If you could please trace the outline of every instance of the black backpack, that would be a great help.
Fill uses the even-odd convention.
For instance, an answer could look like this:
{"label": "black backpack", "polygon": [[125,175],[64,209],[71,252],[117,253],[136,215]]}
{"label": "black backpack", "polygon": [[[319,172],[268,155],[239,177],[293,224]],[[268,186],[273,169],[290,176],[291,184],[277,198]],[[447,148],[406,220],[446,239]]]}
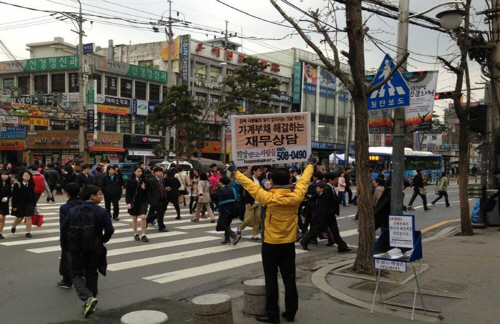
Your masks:
{"label": "black backpack", "polygon": [[93,207],[85,205],[79,209],[76,216],[70,220],[70,224],[67,231],[68,239],[68,248],[71,253],[84,253],[93,251],[97,246],[96,242],[95,219],[95,212],[98,207],[97,205]]}

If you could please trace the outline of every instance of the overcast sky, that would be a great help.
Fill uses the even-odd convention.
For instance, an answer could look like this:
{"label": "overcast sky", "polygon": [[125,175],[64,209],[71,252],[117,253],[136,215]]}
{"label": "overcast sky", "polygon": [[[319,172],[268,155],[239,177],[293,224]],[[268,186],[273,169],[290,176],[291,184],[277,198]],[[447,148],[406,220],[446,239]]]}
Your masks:
{"label": "overcast sky", "polygon": [[[238,37],[230,39],[243,45],[243,51],[252,54],[296,47],[309,50],[300,36],[295,35],[282,40],[267,40],[286,37],[294,29],[279,26],[251,17],[253,15],[267,20],[287,24],[268,0],[256,0],[250,1],[232,0],[175,0],[172,3],[172,16],[188,23],[187,27],[178,25],[173,28],[174,34],[191,34],[194,39],[204,40],[222,36],[227,20],[229,33],[238,33]],[[166,20],[169,6],[167,0],[81,0],[83,11],[87,20],[84,24],[85,34],[84,43],[94,43],[98,46],[107,47],[108,39],[113,39],[115,44],[134,44],[166,40],[161,27],[159,33],[153,32],[150,23],[157,24],[161,17]],[[48,41],[56,37],[63,37],[66,42],[77,45],[79,36],[72,32],[75,28],[69,20],[61,21],[55,18],[61,15],[15,7],[6,3],[42,10],[78,13],[78,0],[0,0],[0,10],[3,19],[0,23],[0,39],[18,60],[29,58],[29,53],[25,49],[27,43]],[[416,26],[410,26],[409,44],[408,48],[410,52],[408,71],[439,69],[438,91],[451,90],[454,85],[454,77],[440,66],[436,61],[436,56],[449,54],[458,51],[448,35]],[[377,49],[371,41],[366,41],[366,69],[375,69],[379,67],[384,55],[383,50],[395,58],[395,50],[397,27],[396,21],[374,15],[364,14],[368,19],[369,35],[388,44]],[[321,8],[325,6],[326,0],[288,0],[302,10]],[[414,0],[410,2],[410,11],[419,12],[445,1],[427,0]],[[472,87],[481,87],[481,72],[478,64],[470,64]],[[278,1],[282,8],[294,18],[302,18],[303,14],[283,2]],[[473,0],[475,11],[486,10],[485,0]],[[337,14],[339,29],[345,25],[344,12],[340,11]],[[480,30],[486,28],[482,22],[483,16],[472,15]],[[473,99],[478,100],[483,98],[483,90],[474,91]],[[344,36],[339,36],[339,48],[349,51],[347,46],[343,45]],[[0,49],[0,62],[11,59]],[[436,9],[426,15],[433,18],[441,9]],[[447,107],[447,101],[436,102],[437,107]],[[316,35],[310,35],[319,45],[320,38]],[[246,13],[241,13],[221,3],[222,2]]]}

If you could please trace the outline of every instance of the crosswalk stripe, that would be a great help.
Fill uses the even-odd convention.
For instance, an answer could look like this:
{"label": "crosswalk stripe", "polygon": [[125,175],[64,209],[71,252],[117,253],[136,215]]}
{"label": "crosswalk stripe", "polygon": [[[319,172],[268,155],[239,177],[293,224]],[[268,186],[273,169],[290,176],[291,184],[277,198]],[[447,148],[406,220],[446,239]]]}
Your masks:
{"label": "crosswalk stripe", "polygon": [[[199,224],[199,223],[197,224],[190,225],[184,226],[172,226],[175,228],[183,230],[193,229],[200,228],[210,227],[217,226],[213,223],[203,224]],[[232,225],[233,224],[237,224],[242,222],[238,220],[237,221],[233,221]]]}
{"label": "crosswalk stripe", "polygon": [[245,248],[251,247],[259,245],[259,244],[248,242],[243,242],[235,246],[229,246],[225,245],[194,250],[181,252],[167,255],[163,255],[154,257],[139,259],[111,264],[108,263],[108,267],[107,270],[112,271],[116,271],[129,269],[151,265],[161,263],[169,262],[177,260],[199,256],[205,256],[211,254]]}
{"label": "crosswalk stripe", "polygon": [[[189,234],[186,232],[172,231],[170,232],[164,232],[149,234],[148,232],[147,237],[152,239],[164,237],[168,237]],[[60,245],[52,246],[47,247],[30,249],[25,250],[27,251],[39,254],[42,253],[46,253],[60,251]],[[114,244],[133,241],[132,232],[130,232],[130,236],[118,238],[114,238],[114,235],[111,239],[106,245],[107,246]],[[143,247],[146,245],[140,245]],[[114,232],[117,233],[117,231]]]}
{"label": "crosswalk stripe", "polygon": [[[262,261],[261,254],[256,254],[249,256],[243,257],[215,263],[205,265],[171,272],[145,277],[141,278],[143,279],[156,282],[157,283],[163,284],[184,279],[190,278],[217,272],[231,269],[255,263]],[[296,250],[297,254],[305,253],[308,251],[300,250]]]}
{"label": "crosswalk stripe", "polygon": [[108,250],[107,256],[115,256],[132,253],[152,250],[191,244],[198,243],[207,242],[215,240],[220,240],[220,237],[206,236],[204,237],[199,237],[186,239],[182,240],[158,243],[154,244],[150,244],[137,246],[118,249],[112,250]]}

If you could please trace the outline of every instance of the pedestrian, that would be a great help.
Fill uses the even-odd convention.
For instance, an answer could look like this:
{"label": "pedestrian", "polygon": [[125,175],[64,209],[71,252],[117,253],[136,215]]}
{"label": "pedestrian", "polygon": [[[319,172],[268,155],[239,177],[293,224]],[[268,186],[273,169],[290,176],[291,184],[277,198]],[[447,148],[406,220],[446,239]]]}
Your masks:
{"label": "pedestrian", "polygon": [[194,213],[198,199],[198,184],[199,178],[198,171],[194,169],[191,169],[187,178],[187,189],[190,197],[189,206],[189,212],[192,218]]}
{"label": "pedestrian", "polygon": [[76,180],[77,186],[78,184],[81,189],[84,185],[88,185],[93,183],[93,179],[91,175],[90,174],[91,169],[91,165],[87,164],[83,164],[81,167],[82,172],[78,173],[76,177]]}
{"label": "pedestrian", "polygon": [[44,176],[47,183],[52,196],[51,197],[47,196],[46,203],[51,202],[49,201],[55,202],[53,195],[54,191],[60,186],[61,182],[61,180],[58,172],[54,169],[54,165],[50,163],[46,165],[44,172]]}
{"label": "pedestrian", "polygon": [[[150,242],[146,235],[146,227],[147,229],[146,216],[148,207],[147,194],[147,184],[145,180],[144,171],[141,167],[135,167],[134,174],[127,182],[126,189],[126,205],[128,212],[132,217],[132,225],[135,241]],[[141,224],[141,236],[139,236],[137,222],[140,216]]]}
{"label": "pedestrian", "polygon": [[423,204],[425,212],[431,209],[427,207],[426,190],[422,173],[422,169],[417,169],[416,172],[415,176],[413,178],[413,187],[414,191],[407,208],[408,211],[414,210],[412,205],[418,195],[421,197]]}
{"label": "pedestrian", "polygon": [[[101,190],[97,187],[92,185],[85,185],[81,191],[80,196],[84,203],[71,209],[61,228],[61,243],[64,248],[70,251],[71,279],[79,298],[84,302],[83,307],[83,314],[85,318],[95,312],[97,302],[98,286],[98,269],[104,276],[106,273],[106,249],[103,243],[107,243],[112,236],[114,231],[109,211],[103,208],[98,206],[102,200],[103,194]],[[85,224],[85,232],[83,229],[82,223]]]}
{"label": "pedestrian", "polygon": [[28,168],[28,170],[32,176],[33,181],[35,186],[34,188],[35,196],[35,207],[38,202],[42,194],[44,193],[47,195],[48,201],[51,201],[53,197],[52,198],[52,193],[50,192],[50,188],[46,181],[44,176],[38,171],[37,170],[37,166],[33,165]]}
{"label": "pedestrian", "polygon": [[[266,205],[267,209],[263,227],[264,233],[262,247],[262,259],[265,277],[266,293],[266,315],[257,317],[256,321],[267,323],[280,323],[279,309],[278,270],[279,269],[285,288],[285,311],[282,315],[288,322],[293,322],[298,308],[298,296],[295,277],[296,273],[295,260],[295,243],[298,225],[298,208],[303,199],[313,172],[313,166],[317,161],[312,156],[308,161],[308,165],[305,169],[301,178],[293,189],[290,183],[291,175],[286,169],[275,170],[271,176],[271,187],[268,192],[253,180],[248,178],[240,172],[236,172],[235,176],[237,181],[242,185],[244,189],[262,205]],[[233,164],[231,172],[235,172],[236,168]]]}
{"label": "pedestrian", "polygon": [[[378,183],[378,188],[384,188],[380,196],[377,200],[374,206],[375,230],[379,228],[383,229],[388,227],[388,217],[390,213],[391,203],[391,187],[385,182],[385,188],[383,182]],[[384,180],[379,180],[382,181]]]}
{"label": "pedestrian", "polygon": [[2,170],[0,178],[0,239],[5,239],[2,233],[5,225],[6,217],[9,213],[9,202],[12,196],[11,181],[8,173],[6,170]]}
{"label": "pedestrian", "polygon": [[62,170],[59,162],[55,162],[54,165],[54,169],[57,173],[59,177],[59,185],[56,185],[56,195],[61,195],[63,194],[62,191],[64,185],[64,181],[62,173]]}
{"label": "pedestrian", "polygon": [[[237,229],[236,233],[240,235],[247,225],[252,225],[252,233],[251,240],[261,240],[258,236],[261,222],[261,204],[247,191],[244,192],[245,202],[245,213],[244,220]],[[262,188],[259,181],[262,171],[261,167],[257,166],[252,166],[251,171],[252,176],[251,180]]]}
{"label": "pedestrian", "polygon": [[170,202],[172,203],[176,211],[177,215],[175,219],[180,220],[181,218],[179,202],[181,194],[179,188],[181,187],[181,183],[179,181],[175,176],[174,169],[169,169],[166,173],[165,181],[164,181],[166,193],[167,193],[166,198],[167,199],[166,206],[166,210]]}
{"label": "pedestrian", "polygon": [[182,202],[185,208],[187,205],[185,196],[188,194],[187,189],[188,184],[187,183],[187,179],[188,175],[186,171],[183,171],[183,167],[179,165],[178,167],[177,165],[177,173],[174,174],[175,178],[179,181],[180,185],[179,190],[180,195],[179,196],[179,204]]}
{"label": "pedestrian", "polygon": [[210,168],[208,176],[208,180],[210,184],[210,196],[211,200],[210,201],[210,205],[213,211],[216,211],[217,205],[217,201],[218,197],[217,192],[220,178],[222,177],[221,173],[217,170],[217,164],[213,163],[210,166]]}
{"label": "pedestrian", "polygon": [[351,250],[343,240],[340,235],[340,232],[337,223],[337,217],[340,213],[340,198],[336,195],[334,187],[338,182],[339,174],[335,172],[331,172],[326,175],[328,181],[322,193],[318,196],[316,204],[314,219],[314,225],[304,238],[300,242],[300,243],[304,250],[308,250],[308,245],[312,239],[317,237],[318,234],[328,227],[333,237],[333,241],[338,245],[338,253],[345,253],[351,251]]}
{"label": "pedestrian", "polygon": [[319,172],[315,172],[313,175],[312,181],[309,185],[308,189],[305,196],[306,204],[303,213],[304,217],[304,221],[302,225],[302,235],[304,235],[309,231],[309,226],[312,222],[312,219],[316,203],[316,200],[312,198],[318,194],[316,189],[318,185],[322,183],[323,174]]}
{"label": "pedestrian", "polygon": [[[201,214],[202,208],[206,208],[206,212],[211,219],[211,223],[215,223],[215,216],[212,209],[210,205],[211,201],[210,188],[210,184],[208,180],[207,174],[203,172],[200,175],[200,179],[198,182],[198,201],[196,207],[194,217],[190,220],[193,222],[198,222]],[[203,213],[200,217],[206,218]]]}
{"label": "pedestrian", "polygon": [[375,209],[376,206],[378,201],[382,195],[384,191],[385,187],[385,180],[381,178],[377,177],[373,182],[374,187],[375,189],[372,196],[372,204]]}
{"label": "pedestrian", "polygon": [[[68,183],[65,187],[66,195],[68,199],[66,203],[60,206],[59,215],[60,213],[60,227],[61,229],[71,209],[84,203],[79,197],[80,187],[75,183]],[[60,259],[59,272],[63,279],[55,284],[61,288],[72,288],[71,273],[70,253],[66,246],[61,244],[61,255]]]}
{"label": "pedestrian", "polygon": [[35,197],[35,185],[32,174],[28,170],[20,173],[17,183],[14,184],[12,196],[12,215],[16,216],[16,219],[12,225],[11,232],[15,234],[17,225],[25,218],[26,226],[26,232],[25,236],[28,238],[32,238],[31,230],[32,224],[32,217],[35,213],[36,198]]}
{"label": "pedestrian", "polygon": [[231,244],[236,245],[241,238],[241,235],[234,233],[231,229],[231,225],[232,219],[237,218],[237,209],[238,207],[236,198],[237,194],[235,190],[230,187],[230,179],[224,175],[219,181],[221,184],[221,188],[218,193],[219,197],[218,202],[218,208],[220,215],[218,219],[217,224],[216,231],[224,231],[224,239],[220,244],[227,244],[231,243],[230,238],[233,240]]}
{"label": "pedestrian", "polygon": [[347,205],[346,202],[345,192],[346,190],[346,183],[344,175],[346,175],[345,174],[342,170],[339,175],[337,189],[338,195],[338,199],[339,197],[340,201],[344,207],[349,207],[348,203]]}
{"label": "pedestrian", "polygon": [[352,202],[353,195],[351,187],[352,186],[351,179],[351,175],[352,171],[351,167],[346,167],[345,169],[345,173],[344,175],[346,187],[345,186],[345,191],[347,194],[348,195],[347,200],[347,204],[351,204]]}
{"label": "pedestrian", "polygon": [[160,232],[168,232],[164,223],[164,216],[166,209],[166,192],[165,188],[163,175],[164,173],[162,167],[155,167],[153,170],[154,177],[149,181],[149,185],[147,187],[147,193],[148,201],[150,208],[148,213],[146,222],[149,224],[154,225],[157,220],[158,226]]}
{"label": "pedestrian", "polygon": [[119,220],[119,201],[122,195],[122,182],[121,178],[116,173],[116,168],[113,166],[108,166],[108,170],[107,175],[104,177],[103,182],[102,191],[104,195],[105,207],[111,215],[111,203],[113,206],[113,211],[112,215],[114,220]]}
{"label": "pedestrian", "polygon": [[449,181],[445,173],[443,173],[440,178],[436,189],[436,193],[439,195],[431,204],[434,206],[438,200],[439,201],[444,195],[445,201],[445,203],[446,207],[450,207],[451,205],[449,202],[448,197],[447,188],[449,184]]}
{"label": "pedestrian", "polygon": [[96,168],[94,173],[92,185],[94,185],[100,188],[102,188],[104,183],[104,179],[107,175],[108,174],[104,172],[101,166],[96,167]]}

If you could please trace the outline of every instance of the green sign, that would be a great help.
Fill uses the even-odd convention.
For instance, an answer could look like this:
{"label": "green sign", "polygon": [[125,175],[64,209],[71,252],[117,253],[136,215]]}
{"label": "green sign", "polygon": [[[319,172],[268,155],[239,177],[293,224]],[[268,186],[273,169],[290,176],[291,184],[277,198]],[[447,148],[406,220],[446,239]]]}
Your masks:
{"label": "green sign", "polygon": [[96,58],[96,69],[98,70],[112,73],[141,79],[162,83],[167,83],[167,72],[159,70],[146,67],[140,66],[119,62],[111,61],[106,59]]}
{"label": "green sign", "polygon": [[49,57],[24,60],[18,61],[0,62],[0,73],[8,73],[25,72],[23,71],[32,72],[39,72],[61,70],[79,69],[79,59],[78,55],[70,55],[72,56]]}
{"label": "green sign", "polygon": [[300,103],[301,99],[302,87],[302,62],[295,62],[293,68],[293,87],[292,91],[293,99],[292,104],[296,104]]}

